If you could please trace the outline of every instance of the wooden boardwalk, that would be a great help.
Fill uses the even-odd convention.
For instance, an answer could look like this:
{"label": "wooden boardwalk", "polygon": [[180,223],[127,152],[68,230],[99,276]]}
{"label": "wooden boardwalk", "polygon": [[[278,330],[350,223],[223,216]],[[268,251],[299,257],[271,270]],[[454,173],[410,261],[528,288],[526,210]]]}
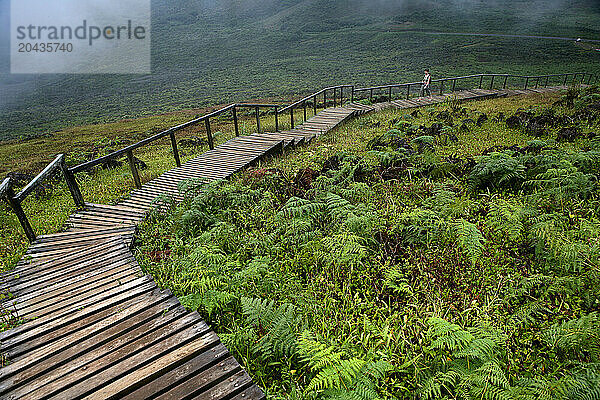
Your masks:
{"label": "wooden boardwalk", "polygon": [[[144,276],[130,249],[137,226],[154,205],[156,196],[166,194],[182,199],[177,189],[179,182],[192,178],[209,181],[226,178],[266,156],[277,154],[285,148],[306,143],[353,117],[368,112],[390,108],[413,108],[439,103],[447,99],[447,95],[367,105],[351,103],[341,107],[327,108],[291,131],[237,137],[148,182],[116,205],[87,204],[85,210],[73,214],[66,223],[64,232],[38,237],[15,269],[0,275],[0,288],[11,291],[12,297],[2,303],[4,307],[13,310],[27,322],[16,328],[0,333],[1,350],[11,362],[0,370],[0,399],[218,399],[227,400],[264,399],[264,395],[196,312],[187,312],[169,291],[160,290],[149,276]],[[456,93],[459,99],[464,100],[556,90],[549,88],[523,91],[474,90]]]}

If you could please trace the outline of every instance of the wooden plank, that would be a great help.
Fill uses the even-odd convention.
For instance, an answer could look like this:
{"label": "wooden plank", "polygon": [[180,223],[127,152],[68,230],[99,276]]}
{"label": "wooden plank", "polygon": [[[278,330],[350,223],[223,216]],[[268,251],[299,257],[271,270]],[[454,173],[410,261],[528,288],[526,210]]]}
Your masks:
{"label": "wooden plank", "polygon": [[[199,329],[205,333],[209,327],[195,315],[167,312],[164,317],[154,318],[121,336],[117,335],[91,351],[84,352],[72,361],[60,367],[57,371],[47,370],[42,386],[37,387],[28,394],[28,398],[34,399],[47,398],[77,398],[76,393],[84,395],[107,383],[102,378],[108,379],[117,377],[127,372],[126,365],[134,361],[141,361],[138,365],[144,363],[143,357],[147,357],[146,362],[152,362],[152,351],[176,341],[193,329]],[[118,365],[122,368],[120,372]]]}
{"label": "wooden plank", "polygon": [[109,307],[114,304],[125,300],[140,294],[148,292],[155,289],[155,284],[147,277],[143,277],[119,287],[108,292],[109,297],[99,297],[97,302],[91,301],[88,307],[84,308],[82,313],[75,313],[65,312],[54,315],[33,320],[7,331],[0,332],[0,340],[5,348],[13,342],[17,343],[43,334],[46,325],[54,328],[65,325],[72,321],[81,319],[93,312],[102,310]]}
{"label": "wooden plank", "polygon": [[[131,300],[103,312],[105,316],[96,323],[65,338],[58,340],[43,348],[29,354],[18,361],[11,363],[5,368],[0,369],[0,394],[3,394],[6,389],[12,389],[57,368],[68,363],[71,370],[80,367],[90,359],[74,361],[80,355],[88,354],[114,339],[139,327],[151,328],[160,320],[163,325],[184,314],[185,312],[176,299],[167,294],[157,295],[147,295],[139,299]],[[36,383],[40,386],[48,382],[37,379]],[[13,378],[8,382],[9,377]]]}
{"label": "wooden plank", "polygon": [[134,260],[124,260],[123,262],[117,263],[112,263],[107,266],[89,271],[81,276],[72,276],[67,280],[69,283],[58,282],[51,286],[44,288],[41,295],[37,291],[35,297],[29,301],[24,301],[19,298],[16,308],[19,312],[19,315],[25,318],[39,317],[48,314],[66,306],[77,303],[77,296],[81,296],[91,289],[96,289],[101,288],[106,289],[117,286],[135,279],[139,276],[141,272]]}
{"label": "wooden plank", "polygon": [[[138,297],[155,289],[152,284],[147,284],[133,290],[130,289],[128,293],[121,293],[116,297],[117,303],[111,298],[111,293],[115,288],[96,296],[86,304],[83,302],[78,303],[75,307],[71,308],[62,309],[53,314],[41,317],[32,321],[44,320],[45,324],[38,324],[35,328],[7,340],[3,341],[3,350],[11,359],[16,360],[30,352],[59,339],[70,335],[74,332],[84,328],[98,320],[101,316],[100,312],[131,299],[131,298]],[[97,310],[97,303],[101,303],[104,307]],[[129,285],[136,281],[131,281],[120,286]],[[90,314],[89,309],[97,311]],[[62,312],[62,318],[56,318],[58,314],[60,317]]]}
{"label": "wooden plank", "polygon": [[252,386],[244,390],[240,393],[231,398],[230,400],[262,400],[266,399],[266,398],[265,394],[261,391],[259,387],[255,385]]}
{"label": "wooden plank", "polygon": [[92,209],[96,209],[107,210],[113,212],[121,212],[125,214],[137,214],[141,216],[143,216],[143,214],[138,212],[134,209],[129,208],[116,205],[108,205],[93,203],[86,203],[86,208]]}
{"label": "wooden plank", "polygon": [[160,395],[173,399],[183,398],[188,395],[202,390],[206,387],[232,371],[239,368],[239,364],[231,357],[224,360],[229,354],[226,348],[221,344],[218,345],[200,354],[179,367],[171,369],[170,371],[146,384],[122,398],[124,400],[146,399]]}
{"label": "wooden plank", "polygon": [[[217,335],[213,331],[206,334],[176,348],[176,342],[171,346],[164,345],[165,348],[172,347],[163,351],[162,357],[156,359],[151,363],[139,368],[132,368],[128,374],[123,376],[119,379],[85,397],[86,400],[120,399],[134,389],[157,378],[171,370],[178,367],[214,346],[219,343]],[[239,364],[235,361],[232,366],[230,360],[222,369],[236,368]],[[153,348],[152,356],[160,350]],[[135,365],[130,359],[128,365]],[[120,366],[121,371],[125,366]],[[195,328],[191,333],[195,333]]]}
{"label": "wooden plank", "polygon": [[226,398],[232,394],[238,394],[244,390],[252,383],[250,378],[245,371],[240,371],[227,379],[210,388],[209,390],[194,397],[193,400],[204,400],[208,399],[215,400],[221,400]]}
{"label": "wooden plank", "polygon": [[[50,399],[81,398],[98,398],[105,399],[114,398],[111,394],[118,393],[123,384],[122,378],[134,370],[140,370],[149,365],[156,365],[155,361],[166,355],[173,354],[181,348],[187,351],[195,351],[218,344],[218,337],[212,331],[206,332],[206,326],[200,323],[199,317],[193,318],[191,314],[163,328],[141,338],[134,346],[140,350],[136,352],[126,347],[118,352],[114,352],[94,362],[85,370],[80,369],[64,377],[47,385],[47,392],[54,389],[54,393],[43,393]],[[127,380],[126,385],[132,385],[135,381]],[[73,386],[63,389],[66,382]],[[38,398],[34,392],[32,398]],[[58,393],[55,389],[62,389]],[[199,327],[202,333],[198,334]]]}
{"label": "wooden plank", "polygon": [[119,263],[131,263],[136,261],[130,252],[123,249],[123,244],[122,247],[115,247],[108,253],[102,253],[96,258],[91,258],[79,263],[72,263],[66,268],[54,268],[50,270],[47,269],[43,274],[35,275],[28,277],[25,281],[17,280],[9,289],[15,293],[19,292],[18,298],[8,302],[8,304],[17,304],[26,301],[36,295],[44,293],[43,288],[49,287],[64,280],[73,275],[80,275],[92,269]]}
{"label": "wooden plank", "polygon": [[2,275],[8,281],[13,281],[14,279],[25,278],[30,275],[40,273],[49,268],[53,268],[59,265],[66,265],[70,262],[77,262],[88,257],[92,257],[107,248],[118,246],[121,242],[119,238],[113,238],[107,239],[97,246],[92,245],[82,248],[77,252],[75,252],[59,259],[50,259],[41,261],[29,262],[20,265],[14,269]]}

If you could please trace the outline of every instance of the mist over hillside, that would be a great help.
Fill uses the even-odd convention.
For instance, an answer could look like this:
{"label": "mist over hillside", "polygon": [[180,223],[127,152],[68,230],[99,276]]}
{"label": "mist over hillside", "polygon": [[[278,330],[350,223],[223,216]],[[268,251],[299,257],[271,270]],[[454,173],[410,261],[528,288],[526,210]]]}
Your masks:
{"label": "mist over hillside", "polygon": [[282,0],[200,0],[153,1],[152,34],[152,75],[8,75],[8,0],[0,0],[0,15],[4,28],[0,34],[0,110],[0,139],[35,135],[76,124],[97,122],[192,107],[200,107],[237,100],[301,94],[334,83],[370,84],[407,81],[418,77],[423,67],[431,66],[437,76],[459,73],[490,72],[562,72],[575,69],[594,69],[599,55],[580,50],[567,41],[507,38],[482,38],[430,35],[426,31],[500,33],[562,36],[600,39],[600,5],[593,1],[567,1],[449,0],[439,1],[417,0]]}

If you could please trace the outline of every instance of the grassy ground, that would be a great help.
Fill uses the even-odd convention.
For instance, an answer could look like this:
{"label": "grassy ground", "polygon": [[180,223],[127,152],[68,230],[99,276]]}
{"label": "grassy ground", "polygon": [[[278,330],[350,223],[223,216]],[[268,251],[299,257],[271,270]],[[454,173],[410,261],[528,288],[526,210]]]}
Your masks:
{"label": "grassy ground", "polygon": [[[312,143],[223,182],[208,186],[166,215],[154,215],[141,227],[137,259],[162,287],[171,289],[188,308],[198,310],[270,398],[309,399],[410,399],[499,399],[582,399],[600,387],[598,293],[599,262],[598,167],[600,144],[592,132],[598,131],[598,94],[581,94],[574,104],[553,105],[559,95],[517,97],[464,104],[464,108],[451,103],[412,114],[406,111],[389,111],[356,119]],[[515,113],[528,128],[508,127]]]}

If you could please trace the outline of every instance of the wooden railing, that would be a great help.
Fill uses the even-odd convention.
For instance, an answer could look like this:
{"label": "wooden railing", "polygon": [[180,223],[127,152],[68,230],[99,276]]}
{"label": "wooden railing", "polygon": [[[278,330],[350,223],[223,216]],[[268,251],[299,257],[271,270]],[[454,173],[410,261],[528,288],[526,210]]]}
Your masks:
{"label": "wooden railing", "polygon": [[269,104],[251,104],[243,103],[241,104],[232,104],[195,119],[168,129],[131,145],[96,159],[83,163],[68,170],[74,174],[89,170],[98,165],[105,163],[110,160],[119,158],[125,155],[128,159],[130,168],[137,188],[141,188],[141,183],[134,159],[133,151],[163,138],[169,135],[176,166],[181,166],[181,164],[175,133],[183,129],[204,122],[209,148],[214,150],[214,140],[211,127],[211,119],[219,116],[225,113],[231,112],[234,123],[235,135],[240,136],[237,110],[240,108],[254,108],[258,132],[261,133],[260,114],[260,108],[275,109],[276,130],[278,130],[277,105]]}
{"label": "wooden railing", "polygon": [[[321,90],[303,98],[275,112],[281,114],[286,112],[290,112],[290,123],[292,130],[295,126],[294,115],[294,109],[302,108],[304,120],[307,120],[307,108],[312,106],[314,114],[316,114],[319,107],[318,101],[321,96],[323,100],[323,108],[327,108],[328,104],[333,104],[334,107],[338,105],[338,99],[341,106],[344,98],[344,89],[351,89],[351,95],[347,98],[353,101],[354,97],[354,85],[338,85],[321,89]],[[327,97],[328,93],[331,94],[329,98]],[[338,89],[339,91],[339,97],[338,96]]]}
{"label": "wooden railing", "polygon": [[[454,92],[457,88],[457,82],[473,80],[479,89],[488,88],[491,90],[500,88],[505,89],[509,86],[510,80],[519,82],[511,87],[521,87],[526,90],[530,88],[547,87],[553,78],[555,83],[559,83],[563,85],[572,84],[586,84],[597,83],[599,77],[590,73],[579,72],[575,73],[556,74],[533,76],[527,76],[507,74],[479,74],[438,79],[431,81],[430,90],[434,93],[438,93],[441,95],[448,92]],[[353,90],[354,94],[353,99],[357,98],[364,99],[368,97],[372,102],[377,94],[390,102],[394,95],[405,91],[404,95],[408,100],[411,95],[411,88],[421,88],[423,82],[406,83],[385,85],[356,89]],[[489,82],[489,86],[483,84]],[[365,92],[369,96],[363,96]]]}
{"label": "wooden railing", "polygon": [[[163,138],[169,136],[175,163],[178,168],[181,164],[175,133],[188,127],[204,123],[209,148],[214,150],[214,141],[210,120],[227,113],[231,113],[236,137],[240,135],[237,109],[249,108],[254,109],[257,128],[257,132],[261,133],[261,124],[260,115],[261,109],[266,109],[275,115],[275,132],[280,130],[280,116],[285,113],[289,113],[291,129],[295,127],[294,110],[303,109],[303,121],[307,121],[307,109],[312,108],[315,115],[320,107],[326,108],[330,105],[343,105],[344,99],[353,102],[367,92],[369,100],[374,100],[375,95],[383,91],[389,102],[398,91],[404,90],[402,97],[410,98],[412,88],[421,86],[421,82],[414,82],[361,88],[357,88],[353,85],[340,85],[325,88],[284,107],[272,104],[235,103],[195,119],[173,127],[106,155],[70,168],[66,166],[64,154],[60,154],[39,174],[16,195],[13,190],[14,184],[10,177],[5,179],[0,185],[0,198],[4,198],[16,215],[29,241],[35,241],[36,236],[21,205],[25,198],[46,180],[59,171],[64,179],[78,209],[85,208],[85,203],[76,179],[76,174],[89,170],[108,161],[123,157],[127,158],[136,188],[142,187],[133,152],[138,149]],[[432,81],[432,85],[439,84],[439,94],[446,93],[446,84],[452,93],[457,89],[457,84],[469,80],[476,80],[480,89],[489,81],[489,88],[493,89],[498,87],[507,88],[510,82],[515,80],[519,81],[519,87],[526,89],[531,87],[548,86],[550,82],[559,80],[562,85],[569,83],[588,84],[599,82],[597,75],[586,73],[566,73],[549,75],[527,76],[504,74],[481,74],[438,79]]]}

